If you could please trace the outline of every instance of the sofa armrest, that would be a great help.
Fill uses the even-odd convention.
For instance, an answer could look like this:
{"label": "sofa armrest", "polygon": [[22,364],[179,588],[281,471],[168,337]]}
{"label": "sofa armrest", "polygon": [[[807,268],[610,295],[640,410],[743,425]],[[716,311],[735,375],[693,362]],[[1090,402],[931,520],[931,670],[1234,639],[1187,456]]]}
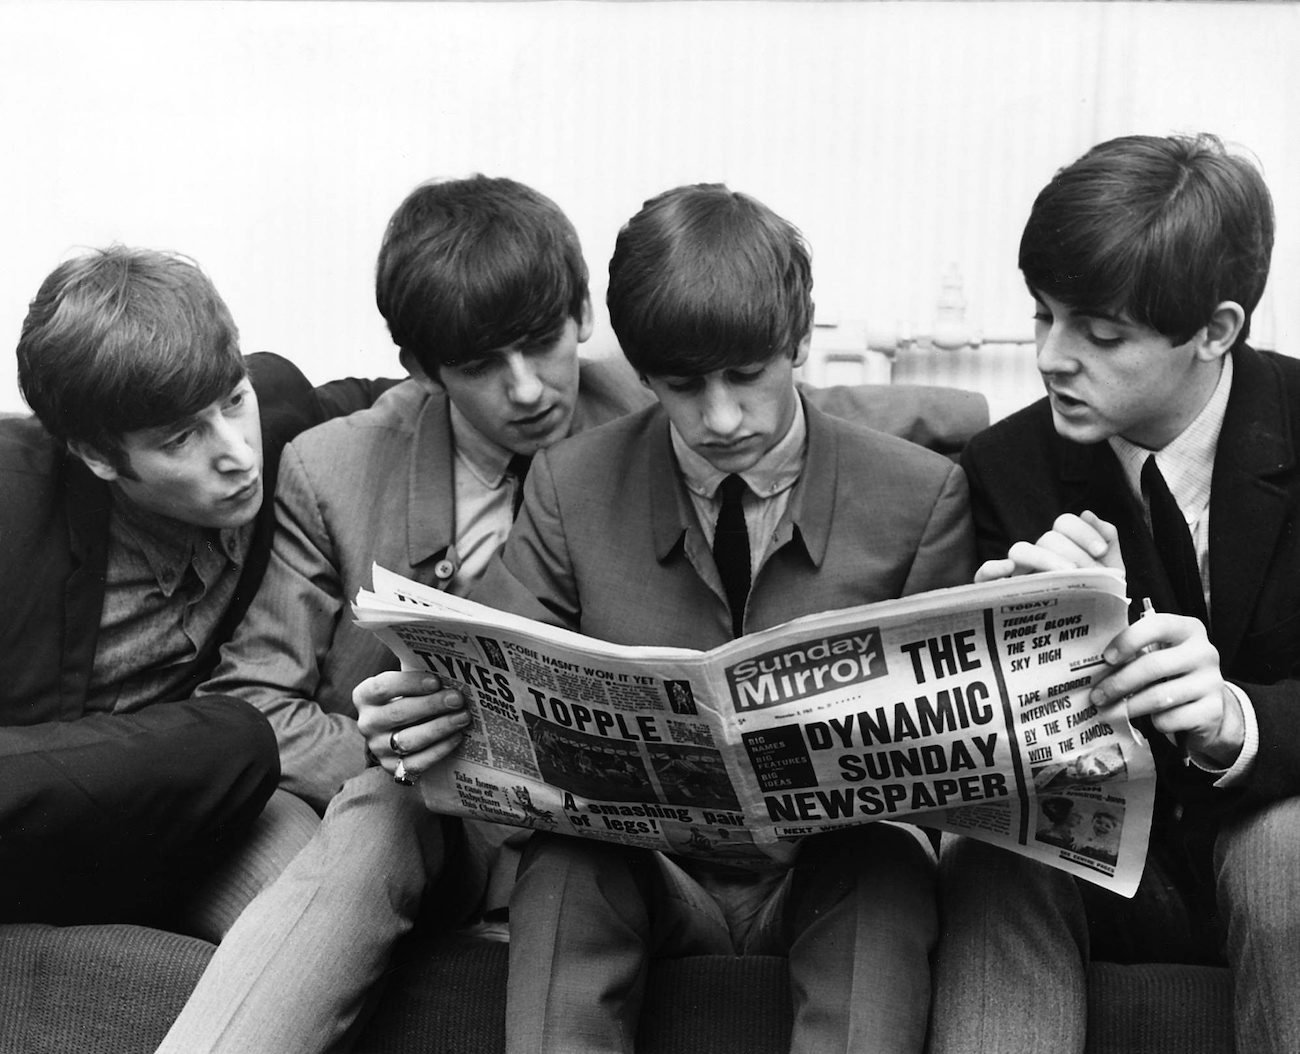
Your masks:
{"label": "sofa armrest", "polygon": [[0,1049],[35,1054],[65,1054],[69,1051],[97,1054],[152,1054],[181,1009],[214,951],[214,946],[200,939],[145,927],[128,925],[95,925],[60,927],[41,924],[0,925]]}

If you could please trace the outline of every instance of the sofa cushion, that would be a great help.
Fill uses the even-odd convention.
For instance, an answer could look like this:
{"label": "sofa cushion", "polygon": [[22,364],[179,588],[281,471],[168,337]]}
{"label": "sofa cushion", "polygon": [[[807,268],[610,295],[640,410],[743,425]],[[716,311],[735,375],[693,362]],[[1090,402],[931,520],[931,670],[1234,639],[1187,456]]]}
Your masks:
{"label": "sofa cushion", "polygon": [[[211,956],[212,946],[197,939],[134,926],[82,926],[0,925],[0,1054],[149,1054],[156,1048]],[[387,984],[355,1050],[365,1054],[500,1054],[504,1038],[504,1006],[508,948],[501,943],[455,935],[419,935],[405,942],[394,960]],[[703,956],[653,962],[637,1048],[643,1054],[779,1054],[787,1049],[791,1021],[785,961],[777,957]],[[1231,985],[1226,969],[1168,964],[1123,965],[1094,962],[1090,973],[1088,1054],[1231,1054]]]}

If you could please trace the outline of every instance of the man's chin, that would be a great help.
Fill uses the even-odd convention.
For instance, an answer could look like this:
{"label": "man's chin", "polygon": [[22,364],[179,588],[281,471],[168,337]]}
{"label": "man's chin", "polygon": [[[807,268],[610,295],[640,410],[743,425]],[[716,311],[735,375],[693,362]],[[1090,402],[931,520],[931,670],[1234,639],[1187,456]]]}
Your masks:
{"label": "man's chin", "polygon": [[1094,444],[1109,439],[1111,431],[1098,421],[1063,416],[1053,411],[1053,423],[1056,433],[1063,438],[1081,444]]}
{"label": "man's chin", "polygon": [[568,415],[555,425],[545,430],[534,433],[524,431],[517,434],[508,445],[509,449],[519,454],[532,455],[566,438],[569,433],[573,415]]}

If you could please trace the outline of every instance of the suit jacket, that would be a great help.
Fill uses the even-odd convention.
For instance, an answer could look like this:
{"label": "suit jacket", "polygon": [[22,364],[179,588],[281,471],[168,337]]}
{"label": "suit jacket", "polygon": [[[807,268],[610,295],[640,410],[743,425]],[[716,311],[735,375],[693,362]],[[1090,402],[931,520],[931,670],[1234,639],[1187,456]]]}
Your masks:
{"label": "suit jacket", "polygon": [[[427,585],[445,586],[455,572],[452,432],[446,393],[431,395],[411,380],[386,391],[371,408],[304,433],[286,449],[275,501],[278,522],[271,559],[262,588],[201,694],[229,694],[253,703],[269,718],[277,734],[281,756],[281,786],[322,810],[344,781],[365,769],[364,742],[357,730],[351,692],[360,680],[396,666],[396,659],[373,635],[353,625],[349,606],[360,588],[370,587],[374,562]],[[650,397],[622,362],[583,362],[572,430],[580,431],[643,405]]]}
{"label": "suit jacket", "polygon": [[[1250,696],[1259,720],[1260,752],[1242,789],[1212,792],[1204,775],[1179,763],[1163,736],[1150,737],[1164,774],[1163,785],[1197,811],[1280,798],[1300,792],[1300,537],[1300,476],[1295,458],[1300,429],[1300,360],[1245,348],[1234,353],[1234,378],[1211,477],[1209,554],[1211,610],[1210,638],[1219,652],[1222,672]],[[1058,437],[1045,399],[992,426],[969,444],[962,460],[970,479],[980,558],[1002,557],[1013,541],[1037,538],[1059,513],[1089,509],[1118,526],[1132,600],[1150,596],[1157,610],[1175,610],[1172,594],[1143,519],[1143,510],[1128,487],[1117,459],[1106,442],[1086,446]]]}
{"label": "suit jacket", "polygon": [[[535,460],[526,485],[525,504],[507,543],[472,596],[477,600],[616,643],[708,649],[732,639],[731,617],[718,573],[672,454],[668,418],[658,405],[547,450]],[[974,564],[965,475],[948,459],[910,443],[824,414],[805,402],[808,424],[807,460],[778,531],[774,549],[754,578],[744,621],[745,632],[761,630],[799,616],[969,582]]]}
{"label": "suit jacket", "polygon": [[[0,618],[0,725],[23,725],[83,717],[103,604],[111,497],[110,489],[31,417],[0,420],[0,595],[5,598]],[[325,414],[368,404],[370,382],[349,381],[315,391],[297,367],[276,355],[260,353],[247,357],[248,371],[258,395],[263,438],[265,494],[273,494],[281,449],[298,432],[325,419]],[[233,601],[217,630],[193,662],[190,678],[175,694],[184,699],[215,666],[219,645],[228,638],[252,599],[267,564],[274,515],[269,499],[259,513],[250,549]]]}

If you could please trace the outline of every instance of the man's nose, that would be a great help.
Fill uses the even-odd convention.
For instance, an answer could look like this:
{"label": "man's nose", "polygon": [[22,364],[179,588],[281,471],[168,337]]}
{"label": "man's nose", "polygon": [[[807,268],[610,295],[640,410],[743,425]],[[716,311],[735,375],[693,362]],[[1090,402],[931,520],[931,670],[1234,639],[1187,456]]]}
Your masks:
{"label": "man's nose", "polygon": [[507,393],[510,400],[514,403],[522,405],[530,405],[535,403],[541,398],[544,388],[535,366],[525,355],[514,353],[508,357]]}
{"label": "man's nose", "polygon": [[1074,361],[1068,352],[1067,337],[1054,325],[1047,328],[1037,343],[1036,364],[1040,373],[1047,374],[1068,372],[1074,367]]}
{"label": "man's nose", "polygon": [[257,468],[260,451],[255,448],[255,440],[249,433],[242,422],[228,420],[222,416],[214,426],[215,460],[221,470],[227,472],[248,472]]}
{"label": "man's nose", "polygon": [[743,412],[734,394],[726,384],[715,384],[706,389],[704,396],[703,423],[710,433],[720,436],[729,436],[737,430],[743,417]]}

